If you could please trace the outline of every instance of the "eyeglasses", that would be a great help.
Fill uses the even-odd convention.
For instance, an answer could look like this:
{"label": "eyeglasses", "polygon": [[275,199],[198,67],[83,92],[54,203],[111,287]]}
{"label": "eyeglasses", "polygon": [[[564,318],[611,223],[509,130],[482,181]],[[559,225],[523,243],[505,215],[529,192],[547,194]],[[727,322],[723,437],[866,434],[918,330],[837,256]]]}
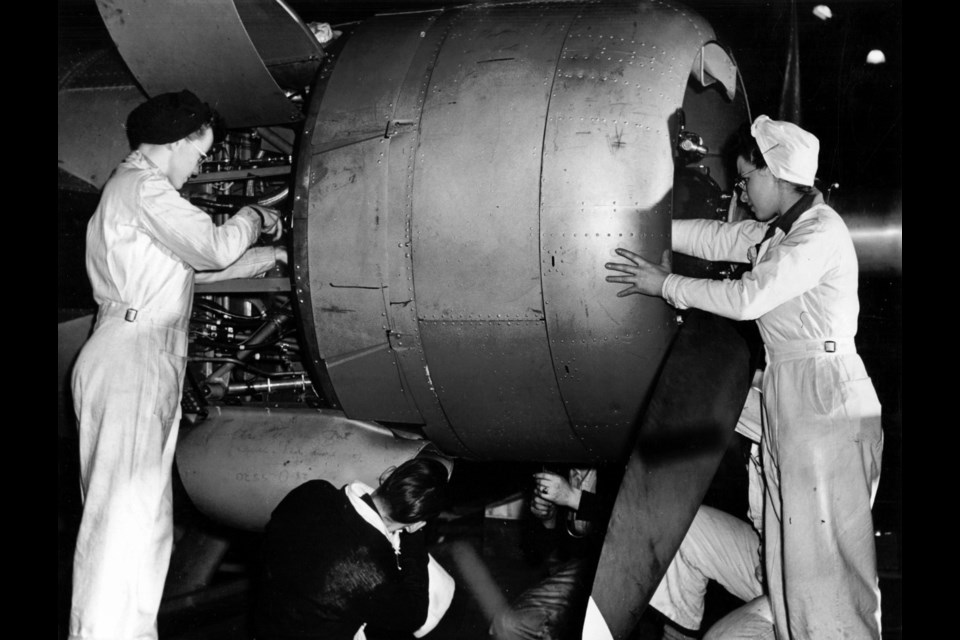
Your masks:
{"label": "eyeglasses", "polygon": [[733,184],[735,188],[741,191],[745,191],[748,181],[748,177],[753,173],[759,170],[761,168],[757,167],[739,176],[737,181]]}
{"label": "eyeglasses", "polygon": [[202,164],[206,161],[208,157],[208,153],[204,152],[201,148],[188,138],[187,137],[187,141],[199,154],[198,164]]}

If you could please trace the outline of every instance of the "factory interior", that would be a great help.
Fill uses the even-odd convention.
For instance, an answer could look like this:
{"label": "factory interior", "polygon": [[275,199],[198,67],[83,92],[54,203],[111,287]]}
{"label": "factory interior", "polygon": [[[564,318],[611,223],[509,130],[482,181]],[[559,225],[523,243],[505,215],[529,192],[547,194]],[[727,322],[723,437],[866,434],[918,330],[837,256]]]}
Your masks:
{"label": "factory interior", "polygon": [[[283,234],[256,242],[286,256],[258,277],[190,281],[189,341],[172,470],[172,552],[156,619],[158,640],[256,640],[254,621],[265,556],[264,528],[281,499],[308,480],[324,479],[339,488],[357,479],[375,488],[385,472],[416,456],[438,459],[451,470],[447,506],[423,528],[430,553],[457,585],[448,607],[426,640],[498,638],[490,626],[579,553],[591,559],[568,593],[552,638],[643,640],[698,637],[744,603],[711,579],[699,629],[682,627],[649,603],[702,504],[747,521],[751,444],[741,431],[758,369],[771,366],[761,323],[672,306],[656,295],[618,295],[605,263],[623,261],[622,247],[659,264],[677,220],[743,221],[752,218],[742,193],[747,177],[731,152],[737,134],[762,114],[800,125],[820,138],[816,186],[849,229],[859,267],[855,345],[881,405],[882,459],[871,510],[883,640],[902,638],[902,3],[898,0],[641,0],[452,2],[447,0],[58,0],[58,640],[70,635],[75,553],[83,516],[81,435],[70,381],[78,355],[99,323],[96,285],[91,285],[88,228],[108,181],[134,145],[127,114],[154,96],[189,89],[218,113],[211,140],[179,195],[222,227],[246,208],[276,211]],[[541,518],[532,512],[543,472],[595,493],[607,509],[601,522],[584,523],[562,507]],[[738,280],[751,264],[673,254],[672,272],[692,279]],[[588,598],[599,605],[611,636],[583,630]]]}

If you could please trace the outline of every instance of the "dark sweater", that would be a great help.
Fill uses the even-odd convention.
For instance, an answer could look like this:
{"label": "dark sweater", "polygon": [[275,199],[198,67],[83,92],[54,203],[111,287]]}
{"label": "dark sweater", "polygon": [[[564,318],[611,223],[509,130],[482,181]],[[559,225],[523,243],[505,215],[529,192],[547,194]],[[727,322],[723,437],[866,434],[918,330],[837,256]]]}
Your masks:
{"label": "dark sweater", "polygon": [[425,622],[428,608],[427,553],[423,533],[401,533],[401,555],[396,555],[388,539],[359,515],[344,492],[321,480],[314,480],[301,485],[289,493],[273,512],[265,532],[262,576],[255,615],[258,640],[312,639],[351,640],[361,624],[367,623],[367,638],[408,637]]}

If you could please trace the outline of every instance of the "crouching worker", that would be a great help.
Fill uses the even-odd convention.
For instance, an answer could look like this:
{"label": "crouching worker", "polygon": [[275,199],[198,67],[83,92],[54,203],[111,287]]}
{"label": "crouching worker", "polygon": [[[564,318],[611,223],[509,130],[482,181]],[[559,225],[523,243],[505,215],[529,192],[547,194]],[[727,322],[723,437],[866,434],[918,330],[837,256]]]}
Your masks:
{"label": "crouching worker", "polygon": [[540,548],[554,546],[548,561],[548,573],[542,580],[525,591],[506,608],[495,616],[490,627],[490,635],[496,640],[569,640],[579,638],[604,536],[597,525],[607,522],[610,505],[594,492],[597,480],[596,469],[573,469],[569,473],[570,480],[548,470],[534,474],[535,490],[530,502],[530,512],[547,527],[540,533],[555,534],[544,540]]}
{"label": "crouching worker", "polygon": [[291,491],[274,510],[265,532],[262,575],[255,616],[258,640],[396,638],[420,637],[434,628],[448,608],[453,595],[453,580],[427,552],[423,526],[447,505],[447,468],[435,459],[415,458],[386,473],[376,491],[356,480],[339,490],[325,480],[312,480]]}

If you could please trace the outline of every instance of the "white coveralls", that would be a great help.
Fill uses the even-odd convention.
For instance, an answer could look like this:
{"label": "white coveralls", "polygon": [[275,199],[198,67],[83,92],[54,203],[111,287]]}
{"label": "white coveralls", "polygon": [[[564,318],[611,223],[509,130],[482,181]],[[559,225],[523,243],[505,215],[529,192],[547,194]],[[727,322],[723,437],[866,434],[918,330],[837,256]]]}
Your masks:
{"label": "white coveralls", "polygon": [[729,640],[733,639],[770,640],[774,638],[773,620],[768,597],[764,595],[762,576],[763,571],[760,538],[764,500],[759,444],[761,437],[761,376],[757,375],[735,430],[752,442],[748,471],[749,481],[749,517],[752,524],[719,510],[706,506],[701,506],[681,544],[651,600],[651,605],[674,622],[689,630],[700,630],[708,583],[713,579],[746,604],[713,625],[704,637],[708,640]]}
{"label": "white coveralls", "polygon": [[762,240],[768,224],[754,221],[730,223],[702,220],[674,221],[673,250],[711,260],[742,261],[749,257],[754,269],[735,282],[696,279],[670,274],[661,289],[665,299],[679,309],[693,307],[738,320],[756,319],[766,348],[767,364],[763,384],[766,421],[761,449],[766,491],[763,540],[768,591],[778,638],[880,638],[880,598],[870,509],[879,479],[882,449],[879,401],[854,344],[859,309],[857,260],[850,235],[840,216],[818,197],[813,206],[801,214],[785,234],[781,228],[756,251],[753,246]]}
{"label": "white coveralls", "polygon": [[218,228],[208,215],[181,197],[162,172],[137,150],[120,165],[106,185],[87,232],[86,266],[99,309],[94,332],[80,353],[73,372],[72,389],[80,433],[80,465],[84,507],[74,558],[70,638],[127,639],[156,638],[156,618],[170,557],[173,530],[171,469],[180,419],[180,397],[186,362],[188,325],[195,282],[257,275],[276,265],[273,247],[248,249],[261,232],[257,214],[242,212]]}

